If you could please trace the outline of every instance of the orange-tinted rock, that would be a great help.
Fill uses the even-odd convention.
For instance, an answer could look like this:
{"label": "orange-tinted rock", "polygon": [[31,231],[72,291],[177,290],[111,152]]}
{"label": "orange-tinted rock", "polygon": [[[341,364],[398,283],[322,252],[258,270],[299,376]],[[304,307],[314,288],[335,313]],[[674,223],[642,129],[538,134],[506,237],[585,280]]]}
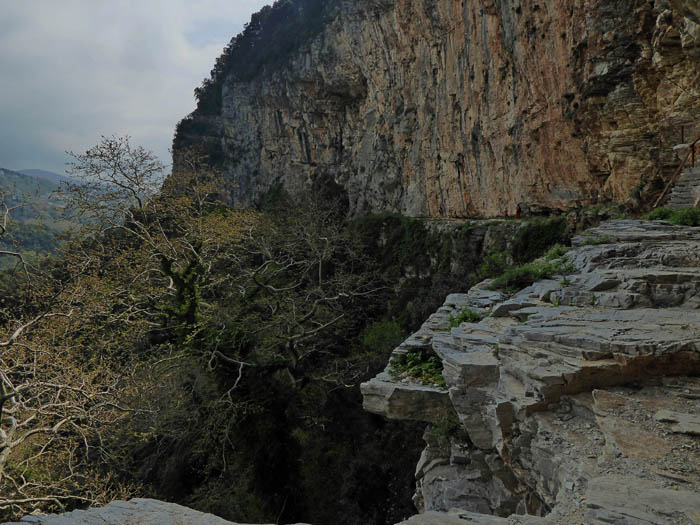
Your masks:
{"label": "orange-tinted rock", "polygon": [[458,0],[386,0],[340,2],[335,18],[318,37],[295,52],[286,63],[245,82],[224,81],[222,113],[208,122],[215,136],[207,139],[223,143],[225,171],[236,187],[237,200],[250,202],[280,180],[292,191],[307,190],[318,177],[331,177],[346,189],[354,214],[385,209],[416,216],[500,215],[507,208],[512,214],[519,203],[529,207],[565,208],[611,200],[621,203],[652,196],[680,162],[671,148],[680,142],[679,122],[700,121],[699,84],[700,29],[691,11],[665,11],[643,0],[591,1],[484,0],[479,2]]}

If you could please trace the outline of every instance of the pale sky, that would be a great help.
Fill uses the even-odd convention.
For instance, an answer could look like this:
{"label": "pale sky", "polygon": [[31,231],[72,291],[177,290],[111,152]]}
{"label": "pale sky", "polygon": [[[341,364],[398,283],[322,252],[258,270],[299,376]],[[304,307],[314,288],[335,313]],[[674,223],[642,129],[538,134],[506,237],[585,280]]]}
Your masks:
{"label": "pale sky", "polygon": [[153,151],[166,163],[170,163],[169,150],[176,123],[195,108],[194,90],[209,73],[225,45],[242,30],[251,15],[273,0],[0,0],[0,167],[16,170],[34,168],[63,173],[67,161],[66,150],[81,152],[98,143],[101,135],[130,134],[133,143]]}

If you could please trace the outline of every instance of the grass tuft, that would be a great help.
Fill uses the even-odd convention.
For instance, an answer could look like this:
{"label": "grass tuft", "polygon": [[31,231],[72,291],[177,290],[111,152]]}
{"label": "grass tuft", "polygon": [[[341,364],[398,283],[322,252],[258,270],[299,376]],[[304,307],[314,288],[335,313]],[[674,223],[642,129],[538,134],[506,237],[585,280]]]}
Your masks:
{"label": "grass tuft", "polygon": [[673,210],[666,208],[658,208],[643,216],[643,219],[648,220],[665,220],[675,225],[692,226],[700,226],[700,210],[692,208],[685,208],[678,210]]}
{"label": "grass tuft", "polygon": [[446,388],[446,383],[442,374],[442,362],[436,355],[428,355],[421,352],[408,352],[408,353],[394,357],[391,362],[389,372],[395,378],[410,377],[422,383],[431,385],[436,384],[441,388]]}

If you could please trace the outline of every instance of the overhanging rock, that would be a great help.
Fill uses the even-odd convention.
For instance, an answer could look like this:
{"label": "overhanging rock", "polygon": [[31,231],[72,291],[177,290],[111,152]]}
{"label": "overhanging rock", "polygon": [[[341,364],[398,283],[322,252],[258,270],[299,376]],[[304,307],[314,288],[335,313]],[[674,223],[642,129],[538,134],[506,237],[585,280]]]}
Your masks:
{"label": "overhanging rock", "polygon": [[[417,409],[407,402],[399,409],[383,409],[382,392],[393,393],[391,375],[386,372],[362,386],[367,409],[397,418],[419,411],[425,420],[444,411],[447,398],[462,430],[437,440],[434,431],[425,432],[427,445],[417,476],[416,505],[424,513],[404,523],[414,525],[464,522],[484,524],[512,523],[623,524],[697,524],[700,519],[700,378],[700,303],[700,228],[677,227],[664,222],[610,221],[574,240],[575,247],[564,256],[575,271],[570,275],[539,282],[509,297],[487,291],[488,282],[476,286],[467,294],[449,297],[444,306],[395,352],[395,356],[417,347],[440,357],[448,392],[431,412],[429,393],[412,384]],[[481,309],[492,314],[479,322],[452,328],[445,322],[464,308]]]}

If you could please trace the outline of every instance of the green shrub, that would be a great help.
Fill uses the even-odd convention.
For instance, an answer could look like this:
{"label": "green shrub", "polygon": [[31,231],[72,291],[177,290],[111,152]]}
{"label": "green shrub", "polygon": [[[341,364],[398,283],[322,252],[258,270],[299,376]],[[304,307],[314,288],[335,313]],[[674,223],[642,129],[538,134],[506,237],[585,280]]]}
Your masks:
{"label": "green shrub", "polygon": [[463,322],[473,323],[477,323],[486,317],[486,314],[476,311],[469,309],[462,310],[455,318],[451,313],[449,319],[451,327],[457,327]]}
{"label": "green shrub", "polygon": [[545,254],[550,247],[556,244],[567,244],[570,239],[567,221],[564,217],[551,217],[549,218],[537,218],[526,222],[517,232],[513,240],[512,251],[513,259],[517,262],[523,262],[530,261]]}
{"label": "green shrub", "polygon": [[479,272],[482,278],[488,278],[495,277],[503,273],[503,272],[508,266],[508,259],[507,252],[494,250],[485,257],[479,269]]}
{"label": "green shrub", "polygon": [[674,214],[669,220],[672,224],[678,225],[691,226],[700,226],[700,210],[691,208],[683,208],[685,209],[677,210]]}
{"label": "green shrub", "polygon": [[605,244],[609,244],[615,241],[612,237],[605,235],[607,236],[589,237],[585,238],[583,242],[579,246],[588,246]]}
{"label": "green shrub", "polygon": [[645,220],[667,220],[674,214],[673,210],[666,208],[658,208],[641,217]]}
{"label": "green shrub", "polygon": [[646,220],[665,220],[675,225],[694,226],[700,226],[700,210],[692,208],[685,208],[678,210],[673,210],[666,208],[658,208],[642,217]]}
{"label": "green shrub", "polygon": [[496,278],[490,286],[491,290],[516,291],[522,289],[540,280],[549,278],[555,275],[573,272],[573,266],[560,259],[552,261],[544,259],[540,259],[535,261],[511,268],[505,271],[500,277]]}
{"label": "green shrub", "polygon": [[362,335],[362,342],[368,349],[374,353],[385,353],[390,351],[401,343],[405,339],[405,335],[402,329],[397,323],[388,321],[378,321],[370,324],[364,331]]}
{"label": "green shrub", "polygon": [[558,243],[551,247],[545,255],[546,260],[551,260],[558,259],[564,256],[568,252],[568,248]]}
{"label": "green shrub", "polygon": [[464,443],[469,441],[468,431],[466,431],[457,417],[455,413],[445,413],[437,418],[437,420],[431,424],[427,431],[428,438],[436,442],[439,447],[446,448],[450,446],[452,441],[460,442]]}
{"label": "green shrub", "polygon": [[446,384],[442,374],[442,364],[438,356],[425,354],[421,352],[408,352],[408,353],[394,357],[391,362],[390,371],[391,375],[397,378],[407,376],[425,384],[436,384],[442,388],[446,388]]}

